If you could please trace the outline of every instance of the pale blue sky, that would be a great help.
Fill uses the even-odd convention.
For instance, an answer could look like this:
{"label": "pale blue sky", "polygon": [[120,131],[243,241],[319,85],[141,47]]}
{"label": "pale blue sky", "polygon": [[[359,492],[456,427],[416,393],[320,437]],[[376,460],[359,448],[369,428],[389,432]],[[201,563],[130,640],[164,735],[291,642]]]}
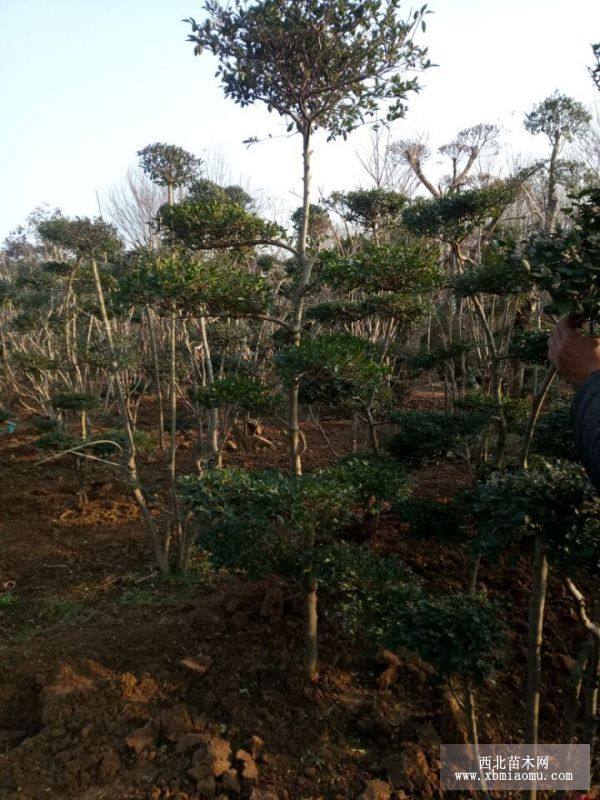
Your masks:
{"label": "pale blue sky", "polygon": [[[246,136],[282,133],[282,123],[262,109],[241,109],[223,98],[210,55],[194,58],[183,17],[202,17],[202,3],[197,0],[0,0],[0,238],[21,222],[34,207],[45,202],[70,214],[97,214],[96,196],[124,178],[127,168],[136,162],[136,150],[153,141],[173,142],[199,154],[220,147],[230,166],[232,177],[294,208],[300,174],[297,140],[277,138],[247,150],[241,143]],[[600,40],[600,2],[596,0],[431,0],[427,40],[432,60],[440,66],[424,75],[422,93],[412,101],[407,119],[394,124],[397,138],[428,131],[432,144],[440,145],[459,129],[478,122],[500,122],[510,152],[537,153],[541,145],[521,130],[522,113],[557,88],[590,105],[599,98],[585,69],[591,62],[590,42]],[[364,132],[343,143],[316,142],[314,175],[317,189],[327,191],[367,182],[354,152],[366,141]]]}

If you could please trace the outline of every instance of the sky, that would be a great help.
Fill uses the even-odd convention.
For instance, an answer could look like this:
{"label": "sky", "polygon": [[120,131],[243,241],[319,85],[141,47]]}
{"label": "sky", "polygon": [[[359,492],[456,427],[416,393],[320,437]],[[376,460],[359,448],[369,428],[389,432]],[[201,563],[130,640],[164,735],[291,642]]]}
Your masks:
{"label": "sky", "polygon": [[[242,109],[223,97],[212,56],[194,57],[184,17],[202,18],[202,0],[0,0],[0,240],[43,203],[72,215],[95,215],[111,187],[119,184],[137,160],[136,152],[150,142],[162,141],[179,145],[212,161],[218,152],[229,167],[230,179],[266,196],[271,205],[284,209],[297,207],[301,173],[299,138],[283,136],[285,123],[259,106]],[[392,133],[398,139],[426,133],[433,148],[451,139],[458,130],[484,121],[501,125],[507,161],[519,153],[526,158],[544,154],[544,142],[522,131],[523,113],[557,89],[591,106],[600,100],[586,69],[592,63],[591,42],[600,41],[600,0],[430,0],[427,32],[421,36],[436,66],[422,76],[422,91],[410,99],[407,117],[394,123]],[[361,130],[344,142],[326,143],[322,137],[315,140],[313,173],[316,194],[371,184],[356,155],[367,146],[368,134]],[[247,149],[242,140],[254,135],[265,140]]]}

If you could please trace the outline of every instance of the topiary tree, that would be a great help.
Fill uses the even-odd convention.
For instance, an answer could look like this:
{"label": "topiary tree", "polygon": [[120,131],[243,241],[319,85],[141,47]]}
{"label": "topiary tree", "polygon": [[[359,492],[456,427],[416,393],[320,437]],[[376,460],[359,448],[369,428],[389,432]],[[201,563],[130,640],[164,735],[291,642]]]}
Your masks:
{"label": "topiary tree", "polygon": [[329,203],[346,222],[354,223],[359,225],[371,233],[372,237],[376,240],[381,229],[398,220],[401,212],[407,202],[407,197],[400,193],[380,188],[372,189],[358,189],[345,192],[333,192],[329,199]]}
{"label": "topiary tree", "polygon": [[350,485],[361,510],[363,526],[367,537],[373,537],[378,531],[382,512],[408,498],[411,492],[407,474],[389,459],[369,453],[350,456],[337,462],[323,471],[324,475],[342,485]]}
{"label": "topiary tree", "polygon": [[[405,71],[429,67],[425,49],[414,41],[414,32],[419,24],[424,24],[425,6],[406,21],[400,19],[400,0],[377,0],[367,3],[344,0],[324,3],[320,0],[263,0],[254,4],[241,3],[231,7],[212,2],[206,3],[207,18],[201,24],[190,18],[191,36],[197,55],[207,49],[218,58],[218,71],[226,95],[243,106],[260,101],[289,121],[288,131],[296,130],[302,137],[303,178],[303,200],[296,252],[300,267],[300,276],[294,293],[290,332],[295,345],[299,345],[304,301],[311,279],[313,264],[307,248],[310,222],[311,146],[313,133],[321,128],[330,138],[345,137],[363,122],[382,114],[389,122],[404,115],[406,95],[418,88],[416,77],[405,79]],[[298,402],[299,385],[294,382],[289,388],[289,430],[292,472],[301,474],[299,445]]]}
{"label": "topiary tree", "polygon": [[527,131],[535,135],[543,135],[548,139],[551,149],[548,164],[548,177],[547,192],[545,200],[545,227],[548,232],[554,228],[558,207],[559,157],[564,144],[571,141],[586,128],[590,121],[591,117],[585,106],[572,98],[557,92],[536,105],[525,117],[524,126]]}
{"label": "topiary tree", "polygon": [[600,319],[600,261],[598,255],[600,251],[600,188],[591,188],[582,191],[575,197],[573,206],[569,213],[571,224],[551,232],[533,237],[529,247],[528,256],[533,276],[539,286],[550,294],[551,304],[547,309],[548,313],[570,315],[583,321],[596,321]]}
{"label": "topiary tree", "polygon": [[412,466],[417,466],[427,459],[432,459],[458,453],[461,448],[480,433],[486,420],[476,416],[455,414],[446,412],[420,409],[406,409],[392,413],[391,421],[399,426],[399,430],[391,436],[386,445],[391,454],[402,462]]}
{"label": "topiary tree", "polygon": [[535,551],[529,619],[525,740],[529,743],[537,743],[541,676],[541,655],[544,613],[549,559],[568,573],[575,567],[586,563],[596,570],[600,553],[600,527],[598,523],[599,501],[581,466],[567,462],[538,460],[531,469],[493,474],[488,481],[478,487],[472,511],[477,522],[481,552],[499,552],[506,548],[535,543]]}
{"label": "topiary tree", "polygon": [[158,142],[150,144],[138,151],[139,163],[141,168],[152,182],[167,189],[168,204],[172,205],[175,189],[187,185],[197,176],[201,166],[201,160],[179,146]]}

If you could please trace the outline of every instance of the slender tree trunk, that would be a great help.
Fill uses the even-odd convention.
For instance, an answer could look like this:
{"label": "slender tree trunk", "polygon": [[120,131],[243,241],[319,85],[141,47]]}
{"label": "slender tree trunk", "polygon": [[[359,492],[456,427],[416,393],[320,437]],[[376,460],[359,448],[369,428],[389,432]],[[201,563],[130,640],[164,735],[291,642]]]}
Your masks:
{"label": "slender tree trunk", "polygon": [[[310,212],[310,190],[311,180],[310,163],[311,123],[306,121],[303,133],[303,194],[302,217],[298,238],[298,252],[301,270],[300,280],[294,295],[292,321],[290,326],[292,345],[298,347],[301,339],[301,327],[305,294],[309,286],[312,272],[312,261],[307,252],[307,243]],[[317,583],[310,565],[306,575],[305,618],[305,642],[304,663],[305,673],[310,682],[317,678],[318,650],[317,631],[318,627],[317,596]],[[293,475],[298,477],[302,476],[302,467],[300,449],[299,420],[299,395],[300,381],[296,378],[290,387],[288,398],[288,431],[290,451],[290,468]],[[315,539],[314,530],[307,538],[304,546],[310,554],[314,548]]]}
{"label": "slender tree trunk", "polygon": [[[208,438],[212,456],[213,467],[219,470],[222,466],[222,452],[219,443],[218,429],[219,419],[219,408],[210,408],[209,414]],[[206,373],[206,378],[208,385],[214,384],[214,372],[212,364],[210,348],[207,334],[205,317],[200,316],[200,328]]]}
{"label": "slender tree trunk", "polygon": [[164,411],[161,382],[159,358],[157,345],[155,325],[150,306],[146,306],[146,314],[148,322],[151,351],[153,362],[153,367],[155,379],[158,411],[158,423],[159,445],[161,451],[165,450],[164,439]]}
{"label": "slender tree trunk", "polygon": [[527,676],[526,716],[525,725],[525,739],[527,744],[537,744],[538,738],[539,707],[541,679],[541,652],[543,637],[543,626],[548,568],[546,544],[542,537],[538,536],[535,543],[535,553],[529,617]]}
{"label": "slender tree trunk", "polygon": [[549,163],[548,188],[548,193],[546,207],[546,216],[545,225],[548,232],[552,231],[554,227],[558,207],[557,184],[557,172],[558,158],[561,146],[561,136],[559,132],[554,138],[552,150]]}
{"label": "slender tree trunk", "polygon": [[594,748],[598,723],[597,716],[600,673],[600,638],[595,637],[593,641],[593,646],[592,651],[588,665],[586,677],[586,684],[584,724],[583,738],[585,742],[589,742],[592,752]]}
{"label": "slender tree trunk", "polygon": [[[310,197],[311,175],[310,165],[311,157],[310,145],[311,137],[311,125],[307,122],[303,135],[303,195],[302,218],[298,238],[298,251],[301,269],[301,277],[294,295],[294,303],[292,321],[290,328],[292,339],[293,346],[300,346],[300,333],[303,313],[304,297],[308,288],[312,272],[312,262],[307,252],[307,243],[310,212]],[[288,402],[288,430],[290,450],[290,468],[293,474],[298,476],[302,475],[302,467],[300,451],[299,422],[299,379],[295,379],[289,389]]]}
{"label": "slender tree trunk", "polygon": [[[182,529],[179,505],[177,493],[176,465],[177,451],[177,324],[177,319],[174,307],[170,317],[170,366],[169,370],[170,396],[170,432],[169,455],[169,473],[173,519],[173,529],[179,542],[181,538]],[[170,536],[165,549],[169,550]]]}
{"label": "slender tree trunk", "polygon": [[103,325],[111,360],[111,366],[118,403],[127,441],[127,455],[126,468],[132,491],[150,539],[157,565],[163,574],[169,574],[169,559],[162,546],[159,535],[145,499],[138,476],[136,458],[136,451],[129,412],[117,361],[110,322],[106,308],[98,267],[96,260],[92,258],[92,271]]}
{"label": "slender tree trunk", "polygon": [[556,375],[556,367],[550,367],[547,372],[539,391],[534,399],[528,421],[520,455],[520,461],[522,469],[527,469],[528,465],[528,456],[536,424],[549,389]]}

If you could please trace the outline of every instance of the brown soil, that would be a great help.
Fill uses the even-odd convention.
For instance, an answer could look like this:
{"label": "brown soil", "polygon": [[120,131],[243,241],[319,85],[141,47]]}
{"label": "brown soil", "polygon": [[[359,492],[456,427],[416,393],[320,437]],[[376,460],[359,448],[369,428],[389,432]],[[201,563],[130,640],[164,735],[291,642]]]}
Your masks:
{"label": "brown soil", "polygon": [[[252,583],[237,576],[211,576],[198,562],[189,578],[165,580],[156,576],[135,505],[107,467],[93,467],[90,500],[84,512],[77,511],[75,473],[64,460],[39,465],[32,434],[24,424],[16,436],[0,438],[0,798],[26,800],[200,800],[207,797],[295,800],[343,800],[356,797],[427,798],[440,796],[436,781],[439,738],[449,730],[464,731],[462,716],[429,667],[408,654],[377,654],[362,642],[347,638],[323,602],[320,635],[320,681],[308,691],[301,679],[302,615],[299,601],[282,581],[274,578]],[[481,588],[507,607],[512,631],[507,667],[478,697],[483,741],[519,741],[522,736],[524,663],[530,555],[517,564],[484,565]],[[553,581],[546,624],[542,741],[560,741],[570,659],[576,655],[580,636],[569,600]],[[451,547],[412,539],[396,521],[385,518],[373,546],[382,552],[397,552],[437,592],[454,592],[463,586],[466,569],[463,555]],[[322,465],[332,459],[331,445],[341,455],[351,450],[351,424],[326,422],[329,445],[314,425],[305,424],[307,468]],[[463,463],[430,466],[414,475],[416,493],[442,499],[471,480]],[[287,467],[284,436],[268,430],[275,447],[228,454],[227,459],[251,466]],[[144,480],[160,489],[161,457],[157,452],[144,463]],[[193,433],[181,434],[181,471],[192,470]],[[394,794],[376,794],[394,774]],[[428,404],[426,390],[418,403]]]}

